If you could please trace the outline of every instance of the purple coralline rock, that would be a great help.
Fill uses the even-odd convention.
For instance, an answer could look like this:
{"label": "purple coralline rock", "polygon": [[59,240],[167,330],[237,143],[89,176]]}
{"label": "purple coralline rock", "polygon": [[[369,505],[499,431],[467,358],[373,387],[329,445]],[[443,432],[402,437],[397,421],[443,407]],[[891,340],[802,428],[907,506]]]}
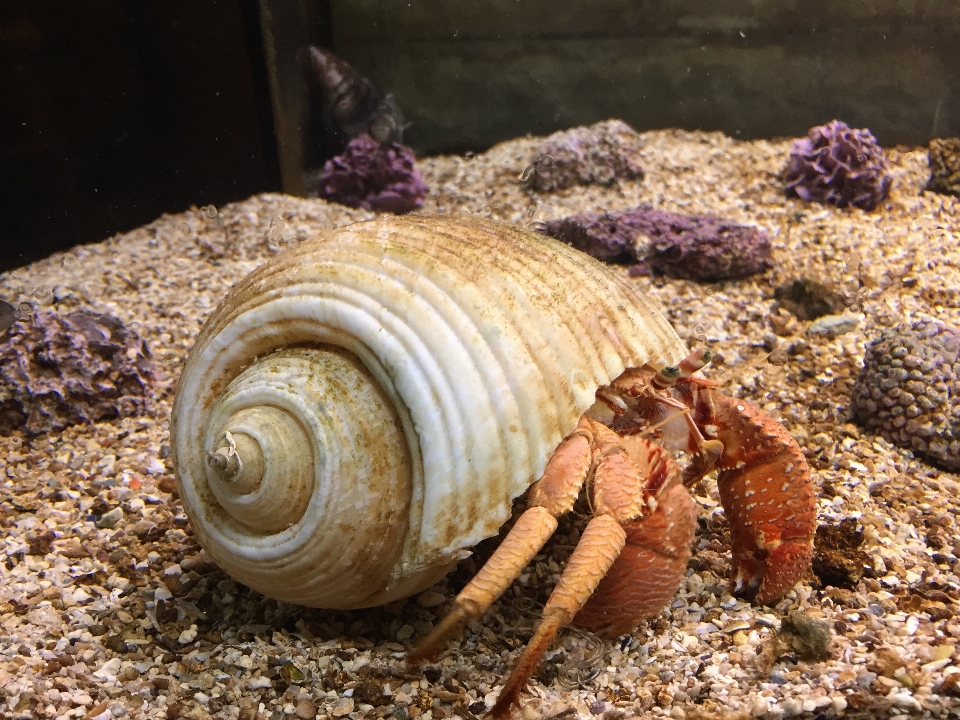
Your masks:
{"label": "purple coralline rock", "polygon": [[870,131],[865,129],[852,129],[841,121],[835,120],[825,125],[812,128],[807,137],[795,141],[788,161],[781,174],[788,196],[795,196],[804,200],[834,205],[841,208],[851,206],[872,211],[888,197],[892,181],[886,170],[886,161],[883,151]]}
{"label": "purple coralline rock", "polygon": [[644,170],[637,157],[643,146],[642,137],[628,125],[620,120],[608,120],[592,125],[555,133],[547,137],[538,148],[531,164],[520,177],[526,185],[538,191],[546,192],[581,184],[592,184],[609,185],[617,179],[627,179],[638,180],[643,178]]}
{"label": "purple coralline rock", "polygon": [[360,207],[364,209],[402,214],[421,207],[428,189],[419,172],[414,168],[415,158],[413,149],[399,143],[379,143],[367,134],[361,134],[351,140],[342,154],[327,161],[319,183],[319,197],[351,207]]}
{"label": "purple coralline rock", "polygon": [[728,219],[712,216],[693,216],[658,210],[647,205],[623,212],[584,213],[547,223],[545,233],[563,241],[603,261],[636,264],[630,270],[630,275],[659,274],[675,278],[710,281],[738,278],[768,270],[773,265],[770,238],[762,229],[740,225]]}
{"label": "purple coralline rock", "polygon": [[878,433],[895,445],[915,452],[950,470],[960,470],[960,329],[932,320],[921,320],[884,329],[878,337],[866,345],[864,366],[852,391],[852,405],[858,420],[866,427]]}
{"label": "purple coralline rock", "polygon": [[21,429],[31,435],[60,430],[70,425],[139,414],[151,408],[149,385],[156,375],[147,344],[139,335],[112,316],[77,310],[64,315],[51,311],[37,311],[29,318],[16,321],[0,342],[0,434],[9,435],[15,429]]}

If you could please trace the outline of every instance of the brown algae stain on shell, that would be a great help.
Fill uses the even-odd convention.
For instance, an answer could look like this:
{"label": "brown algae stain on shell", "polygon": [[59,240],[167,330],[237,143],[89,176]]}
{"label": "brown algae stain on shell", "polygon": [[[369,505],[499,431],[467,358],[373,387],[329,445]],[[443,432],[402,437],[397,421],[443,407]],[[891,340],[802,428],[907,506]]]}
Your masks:
{"label": "brown algae stain on shell", "polygon": [[[182,498],[202,544],[226,571],[265,594],[291,602],[324,607],[357,607],[382,603],[426,588],[481,540],[496,533],[509,514],[512,501],[538,477],[557,444],[594,400],[595,391],[631,365],[677,361],[687,352],[672,328],[629,278],[558,242],[489,220],[471,217],[410,216],[380,219],[331,230],[272,259],[238,284],[206,322],[183,371],[170,426]],[[267,503],[269,491],[298,492],[309,485],[311,494],[282,529],[268,522],[259,529],[237,519],[220,501],[229,496],[237,507]],[[248,474],[263,457],[264,481],[224,479],[207,458],[212,451],[234,452],[224,438],[237,427],[240,452],[257,456],[245,464]],[[321,573],[345,569],[327,556],[349,559],[356,567],[377,556],[376,573],[365,567],[362,580]],[[319,377],[330,353],[354,390],[345,393]],[[269,468],[272,463],[289,463],[304,483],[290,491]],[[274,422],[287,423],[296,440],[270,440]],[[281,408],[291,418],[277,421],[257,404]],[[382,527],[398,521],[396,506],[405,509],[401,527]],[[354,372],[342,367],[343,357],[360,365]],[[393,460],[385,460],[382,445],[392,445]],[[294,447],[311,460],[290,459]]]}

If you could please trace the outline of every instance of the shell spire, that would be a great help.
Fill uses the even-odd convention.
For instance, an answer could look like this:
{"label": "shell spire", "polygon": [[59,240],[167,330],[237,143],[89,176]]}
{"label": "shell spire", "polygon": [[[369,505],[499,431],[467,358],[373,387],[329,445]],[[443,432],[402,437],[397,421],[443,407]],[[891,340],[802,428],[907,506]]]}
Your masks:
{"label": "shell spire", "polygon": [[314,46],[309,46],[310,62],[313,74],[327,95],[335,120],[342,130],[351,138],[366,132],[380,143],[402,142],[404,130],[408,127],[403,114],[392,95],[382,96],[371,82],[341,58],[328,50]]}

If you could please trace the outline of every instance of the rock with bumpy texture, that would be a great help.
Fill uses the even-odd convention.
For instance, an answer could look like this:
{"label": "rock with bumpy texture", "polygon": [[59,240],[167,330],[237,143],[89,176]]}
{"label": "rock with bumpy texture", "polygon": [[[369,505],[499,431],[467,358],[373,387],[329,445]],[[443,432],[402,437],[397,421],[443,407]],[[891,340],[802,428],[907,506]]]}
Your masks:
{"label": "rock with bumpy texture", "polygon": [[327,161],[319,183],[319,197],[348,206],[398,214],[406,213],[421,207],[428,190],[419,172],[414,167],[415,157],[412,149],[397,142],[379,143],[366,133],[352,139],[342,154]]}
{"label": "rock with bumpy texture", "polygon": [[960,469],[960,330],[934,320],[920,320],[884,330],[878,338],[867,345],[863,369],[853,390],[852,397],[853,407],[860,422],[866,427],[877,432],[891,443],[915,452],[950,470]]}
{"label": "rock with bumpy texture", "polygon": [[669,212],[645,206],[628,211],[609,213],[583,213],[547,223],[545,233],[563,241],[599,259],[610,262],[637,263],[630,271],[631,275],[655,274],[700,281],[714,281],[744,277],[770,269],[773,264],[770,238],[764,231],[755,227],[739,225],[731,220],[714,216],[695,216]]}
{"label": "rock with bumpy texture", "polygon": [[788,161],[782,172],[787,195],[843,208],[850,206],[872,211],[889,196],[891,179],[886,170],[886,161],[883,151],[870,131],[865,129],[853,129],[841,121],[835,120],[825,125],[812,128],[806,137],[795,141]]}
{"label": "rock with bumpy texture", "polygon": [[644,145],[641,136],[628,125],[620,120],[608,120],[591,125],[558,132],[547,137],[538,148],[531,164],[523,174],[522,181],[530,187],[542,193],[578,185],[592,184],[609,185],[618,179],[641,180],[645,174],[637,156]]}
{"label": "rock with bumpy texture", "polygon": [[19,428],[31,435],[60,430],[70,425],[139,414],[151,408],[150,384],[156,373],[146,342],[134,331],[113,316],[78,310],[65,315],[50,311],[36,311],[31,318],[16,321],[0,344],[0,434],[6,435]]}
{"label": "rock with bumpy texture", "polygon": [[928,154],[931,176],[925,189],[934,192],[960,197],[960,138],[943,138],[931,140],[928,150]]}

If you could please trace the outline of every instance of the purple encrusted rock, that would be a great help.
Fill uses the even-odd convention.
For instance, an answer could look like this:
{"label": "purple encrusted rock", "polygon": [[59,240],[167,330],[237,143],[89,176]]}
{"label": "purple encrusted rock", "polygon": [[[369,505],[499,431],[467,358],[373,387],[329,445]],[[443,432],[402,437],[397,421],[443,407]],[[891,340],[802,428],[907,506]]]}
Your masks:
{"label": "purple encrusted rock", "polygon": [[870,131],[865,129],[852,129],[841,121],[835,120],[825,125],[812,128],[807,137],[795,141],[788,161],[781,174],[788,196],[795,196],[804,200],[834,205],[841,208],[851,206],[872,211],[889,196],[891,179],[886,170],[886,161],[883,151]]}
{"label": "purple encrusted rock", "polygon": [[402,214],[421,207],[428,189],[419,172],[414,167],[415,155],[410,147],[397,143],[379,143],[367,134],[361,134],[351,140],[342,154],[327,161],[319,182],[319,197],[344,205],[372,210]]}
{"label": "purple encrusted rock", "polygon": [[581,184],[592,184],[609,185],[617,179],[641,180],[644,176],[644,170],[638,158],[643,142],[641,136],[627,124],[619,120],[607,120],[593,125],[557,132],[549,136],[540,144],[532,161],[521,177],[522,183],[542,193]]}
{"label": "purple encrusted rock", "polygon": [[116,318],[108,315],[77,310],[64,315],[51,311],[35,311],[31,318],[17,320],[0,342],[0,434],[9,435],[14,429],[21,429],[31,435],[60,430],[70,425],[144,413],[152,406],[150,384],[156,373],[147,345],[139,335]]}
{"label": "purple encrusted rock", "polygon": [[773,264],[770,238],[762,229],[738,224],[729,219],[713,216],[693,216],[658,210],[647,205],[623,212],[583,213],[547,223],[545,233],[563,241],[601,260],[635,265],[630,270],[630,275],[660,274],[675,278],[703,281],[716,281],[743,277],[768,270]]}

